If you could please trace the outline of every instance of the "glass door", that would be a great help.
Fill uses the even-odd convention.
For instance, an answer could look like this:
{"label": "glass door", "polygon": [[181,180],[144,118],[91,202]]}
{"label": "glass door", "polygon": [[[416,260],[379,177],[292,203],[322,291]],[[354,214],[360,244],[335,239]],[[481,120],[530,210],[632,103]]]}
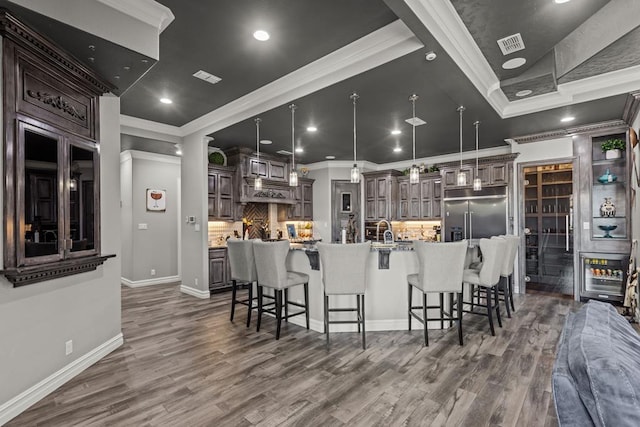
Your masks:
{"label": "glass door", "polygon": [[534,291],[570,295],[574,295],[573,238],[573,172],[571,163],[560,163],[548,165],[532,166],[524,169],[524,227],[526,247],[525,258],[526,292]]}

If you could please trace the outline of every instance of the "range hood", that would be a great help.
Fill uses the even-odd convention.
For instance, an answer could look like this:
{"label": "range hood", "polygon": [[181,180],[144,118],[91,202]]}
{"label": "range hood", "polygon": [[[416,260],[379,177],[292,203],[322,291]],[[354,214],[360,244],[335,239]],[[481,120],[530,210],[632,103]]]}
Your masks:
{"label": "range hood", "polygon": [[287,182],[278,181],[274,180],[262,179],[263,187],[261,191],[256,191],[253,184],[255,178],[247,177],[243,177],[240,193],[239,203],[272,203],[290,205],[296,204],[295,193],[297,187],[290,187]]}

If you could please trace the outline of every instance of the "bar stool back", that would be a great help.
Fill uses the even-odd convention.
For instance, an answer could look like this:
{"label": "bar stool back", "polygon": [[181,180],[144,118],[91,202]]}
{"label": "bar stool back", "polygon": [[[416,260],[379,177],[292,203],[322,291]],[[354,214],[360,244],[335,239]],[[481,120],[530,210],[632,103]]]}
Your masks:
{"label": "bar stool back", "polygon": [[[365,324],[365,294],[367,278],[367,259],[370,252],[371,242],[352,244],[339,244],[317,243],[322,269],[322,278],[324,286],[324,320],[327,346],[329,346],[329,324],[357,324],[358,332],[362,332],[362,347],[366,349]],[[329,295],[356,295],[356,308],[329,308]],[[353,312],[356,311],[356,320],[342,320],[330,321],[329,312]]]}
{"label": "bar stool back", "polygon": [[[282,319],[286,321],[291,317],[304,314],[306,318],[306,328],[309,329],[308,294],[309,275],[303,273],[286,270],[286,259],[290,246],[289,241],[267,242],[255,241],[253,248],[258,280],[258,310],[257,331],[259,331],[263,311],[273,314],[276,318],[277,327],[276,332],[276,339],[279,339]],[[288,301],[288,289],[297,285],[304,285],[304,305]],[[263,287],[274,288],[275,309],[266,309],[263,300]],[[289,315],[288,305],[304,308],[305,309]],[[282,312],[283,306],[286,312],[283,318]]]}
{"label": "bar stool back", "polygon": [[[257,273],[255,265],[252,240],[245,240],[229,239],[227,242],[227,252],[230,265],[231,278],[232,282],[232,297],[230,321],[233,321],[234,317],[236,303],[242,304],[248,306],[247,321],[246,326],[249,328],[253,306],[253,283],[257,281]],[[237,299],[237,291],[240,284],[247,284],[247,299],[241,300]]]}
{"label": "bar stool back", "polygon": [[[479,244],[482,255],[482,265],[480,270],[472,269],[465,269],[463,275],[463,282],[471,285],[471,302],[475,296],[474,287],[479,286],[486,294],[486,304],[480,304],[480,302],[473,304],[471,310],[465,312],[476,314],[484,314],[473,311],[473,306],[486,307],[487,311],[485,315],[488,317],[491,334],[495,335],[493,323],[493,311],[495,310],[499,326],[502,327],[498,299],[498,294],[495,289],[499,282],[501,271],[506,250],[506,240],[502,238],[492,238],[490,239],[480,239]],[[493,298],[495,306],[491,303]]]}
{"label": "bar stool back", "polygon": [[509,247],[508,255],[505,259],[505,264],[502,269],[501,276],[505,277],[507,281],[507,286],[505,290],[508,292],[508,303],[507,300],[507,296],[505,293],[505,305],[510,305],[512,311],[515,311],[513,296],[513,278],[514,266],[520,241],[520,237],[515,235],[506,235],[503,237],[507,240]]}
{"label": "bar stool back", "polygon": [[[408,314],[409,330],[411,330],[411,322],[413,316],[424,325],[424,338],[425,346],[428,346],[428,320],[440,320],[442,329],[444,326],[444,320],[456,320],[458,324],[458,331],[459,343],[463,346],[462,327],[462,312],[463,308],[462,297],[463,286],[462,281],[468,243],[465,239],[461,241],[444,243],[414,242],[414,247],[418,260],[419,269],[417,274],[407,275],[408,287]],[[413,287],[422,292],[422,306],[412,306]],[[439,293],[440,305],[427,306],[427,293]],[[431,308],[440,308],[440,318],[429,318],[426,311]],[[453,316],[453,295],[457,295],[457,317]],[[444,293],[449,294],[449,312],[444,309]],[[422,318],[412,310],[422,309]]]}

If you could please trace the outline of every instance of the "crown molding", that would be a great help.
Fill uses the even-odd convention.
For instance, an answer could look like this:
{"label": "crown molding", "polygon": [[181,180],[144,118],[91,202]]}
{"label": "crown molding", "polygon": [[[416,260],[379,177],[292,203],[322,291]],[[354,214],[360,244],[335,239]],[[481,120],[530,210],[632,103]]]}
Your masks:
{"label": "crown molding", "polygon": [[171,10],[167,7],[153,0],[94,0],[108,6],[124,14],[128,15],[157,29],[160,34],[175,18]]}
{"label": "crown molding", "polygon": [[640,111],[640,90],[629,93],[624,109],[623,116],[624,121],[631,126],[633,122],[638,115]]}
{"label": "crown molding", "polygon": [[402,21],[398,20],[357,40],[260,88],[182,126],[181,131],[183,136],[198,133],[207,135],[253,116],[309,94],[398,58],[423,47],[421,43]]}
{"label": "crown molding", "polygon": [[[179,141],[175,141],[175,137],[181,138],[183,135],[179,127],[174,126],[126,115],[120,115],[120,123],[121,133],[143,137],[150,137],[158,139],[157,134],[166,136],[162,140],[167,140],[170,142],[181,142]],[[168,137],[174,137],[174,138],[167,138]]]}
{"label": "crown molding", "polygon": [[519,144],[536,142],[541,141],[587,133],[595,132],[608,129],[626,127],[625,121],[621,120],[611,120],[608,121],[584,125],[563,129],[561,129],[511,138],[511,140]]}
{"label": "crown molding", "polygon": [[181,157],[167,155],[156,153],[147,152],[136,150],[126,150],[120,153],[120,159],[121,163],[131,160],[135,159],[140,160],[146,160],[164,163],[179,165],[181,164]]}

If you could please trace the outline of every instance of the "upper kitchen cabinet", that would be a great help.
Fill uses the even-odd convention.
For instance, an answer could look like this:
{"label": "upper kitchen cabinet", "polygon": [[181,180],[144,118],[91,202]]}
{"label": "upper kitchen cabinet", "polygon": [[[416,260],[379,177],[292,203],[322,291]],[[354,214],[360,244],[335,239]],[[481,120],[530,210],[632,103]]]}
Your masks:
{"label": "upper kitchen cabinet", "polygon": [[3,38],[2,51],[3,55],[4,141],[3,157],[5,178],[4,183],[4,269],[1,273],[16,286],[43,281],[93,270],[112,255],[102,255],[100,248],[100,185],[99,96],[114,89],[105,81],[65,52],[17,20],[6,11],[0,11],[0,33]]}
{"label": "upper kitchen cabinet", "polygon": [[[504,155],[500,156],[493,156],[478,159],[478,167],[476,173],[475,159],[468,159],[464,160],[462,165],[456,161],[438,165],[442,173],[442,177],[444,189],[465,188],[471,188],[474,180],[476,176],[480,178],[483,186],[503,186],[509,184],[512,172],[514,155]],[[465,173],[466,185],[458,185],[457,178],[459,172]]]}
{"label": "upper kitchen cabinet", "polygon": [[284,209],[285,215],[279,213],[279,220],[303,221],[309,221],[313,220],[313,179],[299,177],[299,186],[292,188],[293,196],[295,203],[291,205],[281,205],[287,207]]}
{"label": "upper kitchen cabinet", "polygon": [[411,184],[406,176],[398,178],[398,220],[422,220],[439,219],[441,216],[441,177],[438,172],[437,173],[421,174],[419,183]]}
{"label": "upper kitchen cabinet", "polygon": [[365,220],[395,220],[398,213],[398,177],[403,176],[402,172],[395,170],[388,170],[377,172],[363,172],[365,188]]}
{"label": "upper kitchen cabinet", "polygon": [[232,221],[237,219],[235,195],[235,168],[222,166],[209,166],[208,171],[208,210],[209,220],[215,220]]}

